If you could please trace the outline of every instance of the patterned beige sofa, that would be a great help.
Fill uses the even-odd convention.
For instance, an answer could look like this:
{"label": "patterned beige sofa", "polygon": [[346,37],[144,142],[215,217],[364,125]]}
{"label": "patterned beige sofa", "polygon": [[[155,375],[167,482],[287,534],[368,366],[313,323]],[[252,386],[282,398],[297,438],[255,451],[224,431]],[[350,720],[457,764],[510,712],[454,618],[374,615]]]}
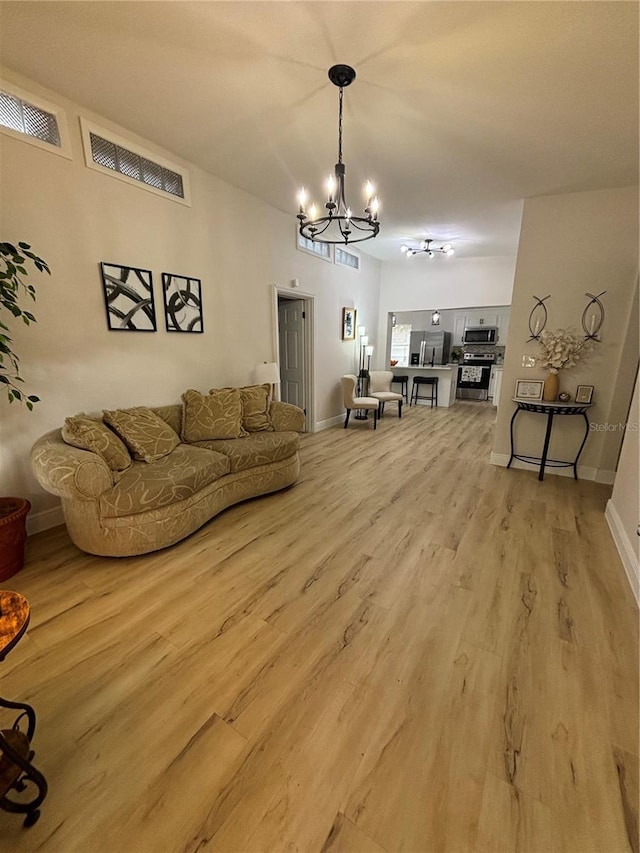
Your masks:
{"label": "patterned beige sofa", "polygon": [[131,556],[149,552],[177,543],[227,507],[243,500],[283,489],[296,481],[300,472],[298,432],[304,428],[304,414],[298,407],[275,401],[267,404],[269,426],[232,439],[184,441],[183,406],[175,405],[147,409],[169,426],[175,439],[170,452],[151,462],[128,458],[124,470],[114,470],[101,454],[69,445],[60,429],[47,433],[34,444],[31,454],[32,468],[40,484],[48,491],[61,497],[65,520],[72,540],[82,551],[103,556]]}

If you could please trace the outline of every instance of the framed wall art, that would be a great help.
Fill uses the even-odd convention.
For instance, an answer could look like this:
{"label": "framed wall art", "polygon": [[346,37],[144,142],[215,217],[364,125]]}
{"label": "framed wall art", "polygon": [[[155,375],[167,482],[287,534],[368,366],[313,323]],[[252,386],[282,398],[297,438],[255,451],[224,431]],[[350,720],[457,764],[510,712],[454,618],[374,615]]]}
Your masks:
{"label": "framed wall art", "polygon": [[543,394],[544,381],[540,380],[517,380],[515,390],[515,397],[522,400],[541,401]]}
{"label": "framed wall art", "polygon": [[156,332],[155,308],[153,295],[152,272],[144,269],[103,262],[100,264],[108,326],[109,330]]}
{"label": "framed wall art", "polygon": [[167,332],[203,333],[203,319],[201,295],[201,283],[200,279],[162,272],[162,283],[165,319]]}
{"label": "framed wall art", "polygon": [[587,404],[592,402],[592,398],[594,389],[594,386],[588,385],[578,385],[577,388],[575,398],[575,402],[579,404]]}
{"label": "framed wall art", "polygon": [[356,309],[352,308],[344,307],[342,315],[342,341],[355,340],[356,318]]}

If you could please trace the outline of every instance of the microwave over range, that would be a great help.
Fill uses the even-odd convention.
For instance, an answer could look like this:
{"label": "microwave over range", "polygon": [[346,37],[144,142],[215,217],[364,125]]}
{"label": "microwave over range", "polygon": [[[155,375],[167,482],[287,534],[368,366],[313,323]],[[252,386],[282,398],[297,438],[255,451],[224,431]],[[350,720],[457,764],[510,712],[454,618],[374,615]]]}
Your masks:
{"label": "microwave over range", "polygon": [[469,326],[465,327],[463,335],[463,344],[474,344],[495,345],[498,340],[498,329],[494,326],[486,326]]}

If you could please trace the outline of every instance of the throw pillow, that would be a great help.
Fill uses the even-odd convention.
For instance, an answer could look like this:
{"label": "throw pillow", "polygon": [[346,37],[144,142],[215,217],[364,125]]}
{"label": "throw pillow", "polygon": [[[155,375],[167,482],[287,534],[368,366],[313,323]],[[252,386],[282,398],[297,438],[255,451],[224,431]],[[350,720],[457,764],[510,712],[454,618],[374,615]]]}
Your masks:
{"label": "throw pillow", "polygon": [[149,409],[145,407],[136,407],[124,410],[104,411],[103,415],[104,419],[118,434],[123,440],[136,460],[148,462],[153,462],[167,455],[179,445],[181,439],[171,427]]}
{"label": "throw pillow", "polygon": [[76,416],[66,418],[62,431],[62,438],[69,445],[98,454],[112,471],[121,471],[127,469],[131,464],[131,457],[125,445],[115,433],[102,422],[89,417]]}
{"label": "throw pillow", "polygon": [[182,438],[186,443],[206,440],[239,438],[247,435],[242,425],[242,408],[239,389],[213,389],[207,396],[191,388],[182,394],[183,404]]}
{"label": "throw pillow", "polygon": [[239,387],[242,407],[242,426],[248,432],[273,431],[274,429],[269,413],[271,385],[267,384]]}

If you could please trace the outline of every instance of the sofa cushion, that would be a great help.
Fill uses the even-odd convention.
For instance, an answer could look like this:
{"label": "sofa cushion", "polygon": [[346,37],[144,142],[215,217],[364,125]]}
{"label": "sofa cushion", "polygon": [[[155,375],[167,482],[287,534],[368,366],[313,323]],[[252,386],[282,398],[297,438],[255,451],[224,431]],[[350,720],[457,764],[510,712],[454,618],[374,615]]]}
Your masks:
{"label": "sofa cushion", "polygon": [[299,435],[294,432],[265,432],[252,433],[244,438],[232,440],[213,440],[196,442],[197,446],[221,453],[228,457],[232,473],[286,459],[292,456],[297,452],[299,445]]}
{"label": "sofa cushion", "polygon": [[173,451],[180,442],[179,437],[171,427],[149,409],[145,407],[135,407],[131,409],[107,411],[102,412],[104,419],[118,434],[123,440],[131,452],[135,460],[151,463],[160,459]]}
{"label": "sofa cushion", "polygon": [[242,426],[242,410],[240,392],[238,388],[214,389],[207,396],[191,388],[182,394],[183,406],[182,438],[184,442],[194,443],[205,440],[220,439],[234,439],[247,434]]}
{"label": "sofa cushion", "polygon": [[269,412],[271,386],[268,384],[240,387],[243,415],[243,426],[249,432],[274,431]]}
{"label": "sofa cushion", "polygon": [[143,462],[133,462],[129,469],[119,475],[116,484],[100,496],[100,514],[105,517],[116,517],[130,515],[166,506],[187,498],[229,472],[231,463],[227,457],[219,453],[180,443],[172,452],[150,465]]}
{"label": "sofa cushion", "polygon": [[182,423],[182,404],[179,403],[156,407],[150,407],[152,412],[158,416],[174,430],[179,437],[181,435]]}
{"label": "sofa cushion", "polygon": [[[242,408],[242,425],[244,430],[250,433],[264,431],[273,431],[274,429],[269,412],[271,385],[267,383],[261,385],[243,386],[239,388]],[[215,389],[209,392],[214,393]]]}
{"label": "sofa cushion", "polygon": [[76,416],[66,418],[62,431],[62,438],[69,445],[98,454],[112,471],[122,471],[129,467],[132,461],[126,446],[116,434],[101,421],[88,417]]}

